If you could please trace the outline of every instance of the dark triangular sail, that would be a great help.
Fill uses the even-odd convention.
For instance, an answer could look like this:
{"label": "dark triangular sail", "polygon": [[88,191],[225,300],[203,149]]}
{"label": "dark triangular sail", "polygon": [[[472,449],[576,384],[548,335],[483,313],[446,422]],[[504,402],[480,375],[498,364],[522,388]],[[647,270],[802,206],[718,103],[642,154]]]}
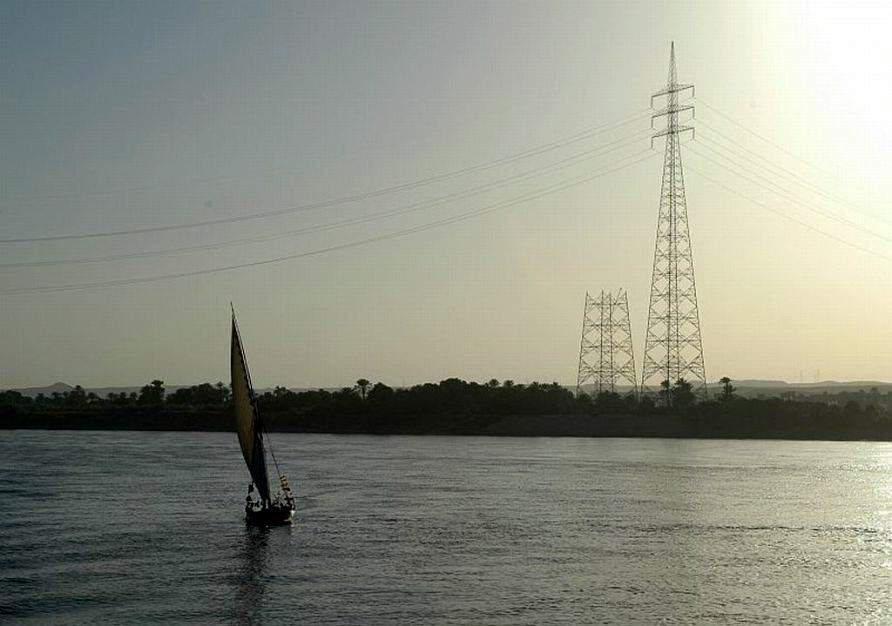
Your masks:
{"label": "dark triangular sail", "polygon": [[233,406],[238,437],[245,460],[254,483],[264,504],[270,502],[271,498],[262,437],[262,425],[257,409],[253,390],[234,314],[233,311],[231,347],[231,379]]}

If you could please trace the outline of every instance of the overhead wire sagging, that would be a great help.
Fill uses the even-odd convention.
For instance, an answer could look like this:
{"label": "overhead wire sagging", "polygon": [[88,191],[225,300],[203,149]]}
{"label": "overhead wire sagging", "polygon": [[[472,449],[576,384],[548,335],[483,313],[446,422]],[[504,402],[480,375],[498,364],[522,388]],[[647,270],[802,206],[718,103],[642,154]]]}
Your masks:
{"label": "overhead wire sagging", "polygon": [[367,223],[419,211],[455,200],[464,199],[514,183],[526,181],[546,173],[562,170],[582,162],[594,159],[638,143],[650,131],[644,130],[605,144],[593,149],[579,152],[554,162],[466,189],[453,192],[431,199],[412,203],[396,208],[273,234],[241,238],[219,242],[142,252],[132,252],[109,255],[0,264],[0,269],[7,269],[118,261],[128,259],[157,257],[202,250],[217,249],[246,244],[279,240],[306,234],[327,231],[354,225]]}
{"label": "overhead wire sagging", "polygon": [[631,161],[610,169],[565,180],[540,190],[528,193],[510,200],[500,202],[428,223],[359,240],[294,254],[270,258],[256,261],[198,270],[136,278],[41,287],[0,290],[0,295],[8,295],[68,291],[148,283],[225,272],[245,268],[274,264],[351,248],[400,237],[441,227],[470,219],[498,210],[540,198],[630,167],[656,156],[655,152],[648,149],[626,158],[638,157]]}
{"label": "overhead wire sagging", "polygon": [[584,130],[563,138],[490,161],[416,180],[358,194],[280,209],[255,212],[251,214],[197,221],[188,223],[89,233],[74,233],[58,235],[6,238],[0,239],[0,244],[30,243],[113,237],[182,230],[268,218],[293,213],[308,211],[362,201],[450,179],[528,158],[605,133],[646,117],[648,113],[640,111],[616,121]]}

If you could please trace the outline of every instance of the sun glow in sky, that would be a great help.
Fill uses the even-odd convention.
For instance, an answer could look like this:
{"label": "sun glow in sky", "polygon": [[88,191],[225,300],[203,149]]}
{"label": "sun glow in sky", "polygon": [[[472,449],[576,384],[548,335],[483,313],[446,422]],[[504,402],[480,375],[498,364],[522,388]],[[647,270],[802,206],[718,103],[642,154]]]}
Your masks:
{"label": "sun glow in sky", "polygon": [[[575,381],[584,291],[628,289],[639,374],[660,189],[661,143],[649,153],[649,96],[665,83],[670,40],[676,41],[679,81],[696,84],[696,139],[682,146],[707,377],[782,379],[892,380],[892,200],[888,192],[892,145],[889,123],[892,8],[883,3],[290,3],[9,3],[0,6],[0,124],[4,147],[0,159],[0,326],[4,335],[0,388],[45,385],[57,380],[88,386],[137,385],[158,377],[173,385],[228,379],[229,301],[234,302],[257,386],[347,386],[360,377],[401,385],[445,378]],[[99,237],[19,242],[9,240],[161,228],[194,223],[202,226]]]}

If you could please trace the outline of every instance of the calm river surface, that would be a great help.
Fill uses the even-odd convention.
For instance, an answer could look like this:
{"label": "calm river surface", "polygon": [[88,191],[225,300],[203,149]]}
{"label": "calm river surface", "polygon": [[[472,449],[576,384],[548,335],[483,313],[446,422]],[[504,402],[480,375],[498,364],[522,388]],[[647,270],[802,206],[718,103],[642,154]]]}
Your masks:
{"label": "calm river surface", "polygon": [[260,531],[245,528],[242,509],[248,478],[234,433],[181,433],[0,431],[0,619],[45,623],[126,622],[281,622],[353,624],[808,623],[892,623],[892,443],[340,436],[273,434],[276,455],[298,492],[298,520],[294,527]]}

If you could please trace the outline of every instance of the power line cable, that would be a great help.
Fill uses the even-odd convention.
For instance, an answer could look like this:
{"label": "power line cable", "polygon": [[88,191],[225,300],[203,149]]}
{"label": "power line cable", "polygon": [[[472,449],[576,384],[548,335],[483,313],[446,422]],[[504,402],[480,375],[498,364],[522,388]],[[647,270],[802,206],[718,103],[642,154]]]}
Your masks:
{"label": "power line cable", "polygon": [[413,203],[399,208],[307,227],[273,235],[257,236],[207,244],[199,244],[163,250],[88,257],[0,264],[0,269],[13,269],[114,261],[135,258],[143,258],[169,255],[201,250],[216,249],[245,244],[277,240],[309,233],[325,231],[352,225],[374,221],[417,211],[450,201],[470,197],[486,191],[502,187],[510,183],[530,179],[549,171],[559,170],[622,149],[639,142],[642,135],[649,135],[651,130],[645,129],[624,138],[606,144],[596,149],[580,152],[550,164],[515,174],[499,180],[449,194],[430,200]]}
{"label": "power line cable", "polygon": [[[815,184],[799,176],[794,172],[783,166],[746,147],[713,127],[702,120],[698,118],[698,126],[702,126],[750,154],[756,158],[751,158],[706,136],[707,140],[769,172],[776,176],[781,177],[781,175],[771,170],[766,163],[784,172],[795,180],[799,186],[807,189],[812,193],[819,195],[844,208],[861,213],[871,213],[871,216],[886,222],[892,223],[888,218],[875,214],[871,211],[858,211],[852,208],[846,200],[829,193]],[[704,139],[702,135],[697,137],[697,140]]]}
{"label": "power line cable", "polygon": [[738,122],[698,96],[693,100],[695,100],[731,123],[788,155],[789,156],[807,165],[817,171],[834,177],[839,180],[838,175],[799,156],[771,140],[757,133],[747,126]]}
{"label": "power line cable", "polygon": [[[443,177],[459,175],[480,169],[484,169],[568,144],[573,143],[644,118],[650,109],[642,109],[629,115],[610,122],[585,128],[566,137],[526,149],[518,153],[451,172],[436,175],[428,179],[421,179],[397,186],[418,186],[438,181]],[[142,185],[125,188],[93,192],[33,195],[15,198],[17,200],[56,199],[78,197],[90,197],[156,190],[160,188],[164,189],[208,182],[214,182],[239,178],[244,179],[243,175],[222,175],[218,176],[186,180],[171,184],[162,184]],[[279,172],[289,172],[294,171],[289,169],[273,170]]]}
{"label": "power line cable", "polygon": [[67,291],[148,283],[225,272],[238,269],[268,265],[355,247],[404,236],[437,228],[450,224],[474,218],[484,214],[540,198],[601,177],[632,166],[656,156],[657,152],[647,149],[642,157],[628,163],[608,170],[569,179],[533,193],[528,193],[514,199],[497,203],[429,223],[351,242],[335,245],[320,249],[262,260],[214,268],[146,277],[54,286],[0,290],[0,295],[12,295]]}
{"label": "power line cable", "polygon": [[693,171],[707,180],[748,201],[761,207],[779,216],[850,247],[888,261],[892,262],[892,258],[859,245],[822,230],[804,221],[797,219],[778,210],[741,192],[738,191],[710,176],[697,168],[688,165],[687,169]]}
{"label": "power line cable", "polygon": [[745,152],[760,160],[760,166],[765,167],[764,163],[767,162],[799,182],[801,186],[808,188],[815,193],[823,195],[829,199],[839,202],[843,202],[832,196],[809,180],[800,176],[793,171],[775,162],[768,159],[763,155],[751,149],[725,134],[701,118],[697,120],[698,125],[707,128],[713,133],[733,144]]}
{"label": "power line cable", "polygon": [[213,219],[181,224],[101,232],[34,237],[25,237],[0,239],[0,244],[42,242],[109,237],[179,230],[262,219],[292,213],[312,210],[360,201],[402,191],[502,165],[533,156],[616,129],[647,116],[646,111],[644,114],[638,113],[625,121],[610,124],[566,138],[491,161],[417,180],[363,193],[277,210],[259,212],[247,215]]}
{"label": "power line cable", "polygon": [[[871,231],[864,229],[858,224],[844,217],[832,212],[824,211],[800,200],[793,196],[793,192],[745,165],[724,153],[702,142],[697,138],[696,143],[719,157],[733,164],[736,169],[731,168],[710,158],[691,147],[692,152],[700,157],[728,170],[741,178],[758,186],[765,190],[776,194],[817,214],[834,220],[844,225],[861,230],[870,234],[876,234]],[[750,173],[759,180],[754,180],[740,173],[740,170]]]}
{"label": "power line cable", "polygon": [[[892,238],[872,230],[836,214],[820,210],[808,203],[803,202],[792,195],[790,191],[781,186],[731,158],[704,144],[699,143],[704,147],[735,165],[736,167],[752,174],[765,183],[762,183],[745,176],[738,171],[730,168],[699,152],[692,145],[689,149],[698,156],[733,173],[741,178],[802,207],[811,212],[836,221],[841,224],[892,243]],[[767,187],[766,183],[772,187]]]}

